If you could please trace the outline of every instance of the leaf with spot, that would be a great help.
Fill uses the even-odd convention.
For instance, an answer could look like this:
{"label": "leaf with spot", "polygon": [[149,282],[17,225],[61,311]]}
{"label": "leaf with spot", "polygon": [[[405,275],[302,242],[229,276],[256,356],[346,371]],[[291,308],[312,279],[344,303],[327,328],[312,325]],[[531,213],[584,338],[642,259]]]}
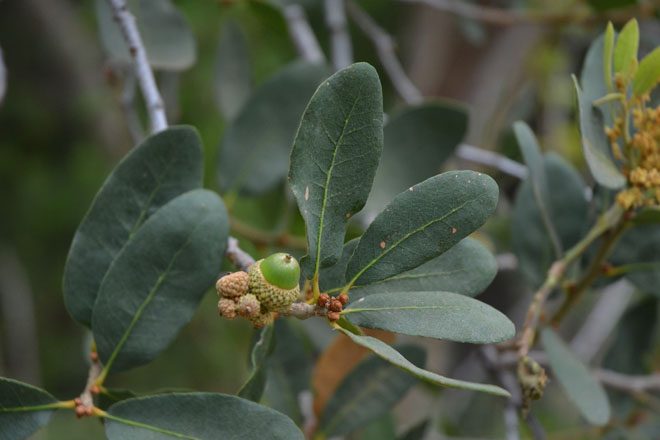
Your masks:
{"label": "leaf with spot", "polygon": [[29,437],[38,430],[48,424],[54,411],[60,407],[57,399],[45,391],[36,387],[11,379],[0,377],[0,440],[21,440]]}
{"label": "leaf with spot", "polygon": [[265,438],[276,440],[303,440],[304,436],[295,424],[286,416],[269,408],[235,396],[212,393],[173,393],[125,400],[112,406],[104,416],[106,436],[111,440],[150,440],[179,438],[195,440],[261,440]]}
{"label": "leaf with spot", "polygon": [[238,396],[252,401],[257,402],[261,399],[266,383],[267,375],[267,369],[266,362],[268,355],[272,352],[274,345],[274,325],[267,325],[258,331],[250,355],[250,361],[251,371],[247,380],[238,392]]}
{"label": "leaf with spot", "polygon": [[497,272],[497,262],[491,252],[475,239],[466,238],[441,255],[421,265],[414,269],[365,286],[354,286],[350,291],[351,302],[372,294],[396,292],[427,291],[449,291],[468,296],[475,296],[483,291],[493,280]]}
{"label": "leaf with spot", "polygon": [[[376,356],[372,355],[361,362],[345,377],[326,406],[319,420],[317,432],[322,433],[325,437],[342,436],[366,425],[370,422],[387,413],[405,394],[417,381],[414,377],[404,371]],[[398,351],[415,365],[424,365],[426,357],[424,351],[420,348],[412,346],[401,346]]]}
{"label": "leaf with spot", "polygon": [[397,196],[373,222],[362,236],[348,264],[346,278],[350,280],[347,287],[371,284],[391,277],[416,267],[442,254],[481,226],[496,208],[498,197],[498,186],[488,175],[472,171],[454,171],[435,176],[410,188]]}
{"label": "leaf with spot", "polygon": [[579,117],[579,125],[584,156],[588,166],[595,180],[601,185],[610,189],[617,189],[622,187],[625,183],[625,178],[612,159],[610,151],[610,144],[605,134],[602,113],[583,95],[576,78],[573,77],[576,95]]}
{"label": "leaf with spot", "polygon": [[392,364],[401,368],[416,377],[431,384],[467,390],[483,392],[504,397],[510,397],[510,394],[505,390],[499,387],[492,385],[469,382],[444,377],[418,367],[408,360],[396,350],[392,347],[378,339],[368,336],[357,335],[340,327],[336,329],[345,334],[354,342],[370,350],[383,359]]}
{"label": "leaf with spot", "polygon": [[375,69],[367,63],[356,63],[334,74],[319,87],[311,99],[304,114],[293,146],[289,176],[291,187],[306,225],[308,244],[308,255],[304,266],[313,268],[311,272],[315,277],[321,268],[335,264],[341,255],[347,221],[364,206],[372,184],[383,146],[383,110],[381,85]]}
{"label": "leaf with spot", "polygon": [[220,148],[218,174],[220,186],[223,192],[233,192],[237,191],[247,194],[261,194],[272,189],[284,179],[287,174],[291,146],[307,103],[317,87],[329,73],[327,67],[303,62],[295,62],[284,67],[257,88],[225,131]]}
{"label": "leaf with spot", "polygon": [[100,358],[104,365],[104,373],[124,370],[149,362],[170,344],[179,331],[191,318],[203,294],[212,286],[220,268],[226,245],[228,233],[228,219],[223,203],[217,195],[209,191],[200,189],[181,195],[164,206],[151,216],[137,232],[129,244],[123,248],[110,267],[103,281],[93,310],[92,329]]}
{"label": "leaf with spot", "polygon": [[102,186],[77,230],[70,248],[64,272],[63,288],[65,306],[73,318],[85,326],[91,326],[92,311],[101,283],[111,264],[123,247],[130,243],[145,221],[159,208],[174,198],[188,191],[202,186],[203,163],[201,141],[196,131],[191,127],[182,126],[169,128],[148,138],[133,150],[118,164]]}
{"label": "leaf with spot", "polygon": [[482,344],[502,342],[513,337],[515,333],[514,325],[505,315],[488,305],[470,297],[453,293],[432,291],[434,292],[401,292],[372,294],[352,303],[340,313],[357,326],[385,330],[415,336],[422,336],[455,341]]}
{"label": "leaf with spot", "polygon": [[[129,11],[136,17],[137,26],[142,38],[150,65],[155,69],[172,70],[178,71],[186,69],[194,64],[196,60],[196,45],[193,33],[183,15],[170,0],[127,0]],[[133,63],[126,41],[110,7],[106,0],[96,0],[96,12],[101,40],[105,50],[113,61],[129,65]]]}
{"label": "leaf with spot", "polygon": [[455,104],[441,101],[429,101],[417,106],[406,108],[389,116],[384,128],[384,146],[381,160],[376,173],[372,190],[365,207],[360,213],[360,217],[365,219],[367,224],[399,193],[419,182],[437,174],[441,166],[453,153],[465,135],[467,128],[467,113],[464,108]]}
{"label": "leaf with spot", "polygon": [[607,424],[610,417],[610,407],[608,398],[602,386],[591,374],[587,368],[570,350],[555,332],[549,328],[545,328],[541,334],[542,345],[546,351],[550,365],[558,381],[571,401],[575,404],[586,419],[592,424],[600,426]]}

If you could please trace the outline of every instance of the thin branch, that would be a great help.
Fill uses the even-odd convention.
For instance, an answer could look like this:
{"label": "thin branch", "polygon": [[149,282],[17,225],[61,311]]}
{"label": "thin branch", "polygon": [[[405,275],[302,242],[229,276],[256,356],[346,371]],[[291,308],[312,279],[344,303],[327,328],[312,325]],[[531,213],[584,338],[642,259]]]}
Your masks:
{"label": "thin branch", "polygon": [[311,63],[318,64],[325,62],[325,57],[321,49],[318,41],[307,19],[303,8],[297,4],[291,4],[283,7],[283,15],[287,24],[290,36],[296,47],[298,52],[303,59]]}
{"label": "thin branch", "polygon": [[423,96],[407,75],[395,53],[395,46],[394,39],[381,27],[359,6],[351,0],[348,0],[347,5],[348,12],[353,21],[372,42],[375,47],[382,64],[397,92],[407,104],[420,104],[423,100]]}
{"label": "thin branch", "polygon": [[522,180],[526,178],[527,174],[527,169],[525,165],[494,152],[466,144],[460,144],[456,152],[456,156],[464,160],[490,167]]}
{"label": "thin branch", "polygon": [[347,25],[345,0],[324,0],[326,24],[331,33],[332,61],[334,70],[339,70],[348,66],[352,63],[353,53],[351,41]]}
{"label": "thin branch", "polygon": [[423,4],[457,16],[498,26],[509,26],[523,24],[581,24],[602,21],[622,22],[639,15],[646,16],[653,14],[655,8],[650,2],[641,2],[637,5],[600,13],[594,12],[586,8],[555,11],[511,10],[475,4],[463,1],[451,0],[398,0],[401,2],[408,3]]}
{"label": "thin branch", "polygon": [[146,103],[147,109],[151,123],[151,132],[156,133],[167,128],[168,124],[162,98],[158,89],[147,55],[135,18],[128,8],[125,0],[107,0],[113,11],[115,20],[117,21],[129,48],[129,51],[134,61],[135,75],[138,80]]}
{"label": "thin branch", "polygon": [[7,87],[7,70],[4,61],[2,49],[0,47],[0,105],[3,102]]}
{"label": "thin branch", "polygon": [[605,385],[612,388],[631,393],[635,393],[647,391],[660,391],[660,373],[650,374],[652,375],[628,375],[608,370],[601,370],[603,369],[595,371],[595,376]]}
{"label": "thin branch", "polygon": [[237,239],[233,237],[228,237],[228,243],[226,253],[227,258],[231,261],[233,265],[240,269],[240,270],[247,271],[250,266],[256,262],[254,258],[246,252],[241,249]]}
{"label": "thin branch", "polygon": [[231,228],[234,232],[247,238],[254,243],[258,245],[274,245],[303,251],[307,249],[307,242],[304,238],[292,235],[285,231],[279,232],[273,232],[261,230],[232,217],[231,222]]}

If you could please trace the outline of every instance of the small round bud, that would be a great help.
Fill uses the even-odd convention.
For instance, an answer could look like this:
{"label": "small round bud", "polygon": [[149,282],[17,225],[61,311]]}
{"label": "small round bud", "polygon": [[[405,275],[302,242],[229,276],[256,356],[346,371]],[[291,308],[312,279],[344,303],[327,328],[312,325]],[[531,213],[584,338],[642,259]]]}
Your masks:
{"label": "small round bud", "polygon": [[74,399],[74,402],[75,406],[80,406],[82,405],[82,401],[81,398],[78,397]]}
{"label": "small round bud", "polygon": [[218,309],[220,316],[228,319],[232,319],[236,317],[236,304],[233,300],[225,298],[221,298],[218,303]]}
{"label": "small round bud", "polygon": [[246,294],[238,299],[236,310],[239,315],[248,318],[254,318],[258,316],[261,312],[261,305],[255,295],[251,294]]}
{"label": "small round bud", "polygon": [[336,297],[341,303],[342,305],[346,305],[348,303],[349,299],[348,295],[344,293],[343,293]]}
{"label": "small round bud", "polygon": [[75,409],[75,413],[77,418],[81,418],[86,415],[86,409],[84,406],[80,405],[77,405]]}
{"label": "small round bud", "polygon": [[326,307],[328,303],[330,300],[330,298],[328,294],[320,294],[317,301],[317,305],[320,307]]}
{"label": "small round bud", "polygon": [[330,300],[330,302],[327,309],[331,311],[332,312],[338,312],[342,311],[343,307],[341,302],[338,299],[334,298]]}
{"label": "small round bud", "polygon": [[216,283],[216,290],[221,297],[230,298],[236,298],[248,293],[248,289],[249,277],[247,273],[242,271],[231,273],[220,278]]}
{"label": "small round bud", "polygon": [[98,362],[99,359],[98,354],[96,351],[92,351],[91,353],[90,351],[90,358],[91,362],[95,363]]}
{"label": "small round bud", "polygon": [[340,314],[337,312],[328,312],[327,316],[330,321],[336,321],[340,319]]}
{"label": "small round bud", "polygon": [[90,388],[90,392],[95,395],[98,395],[100,392],[100,387],[98,385],[94,385]]}

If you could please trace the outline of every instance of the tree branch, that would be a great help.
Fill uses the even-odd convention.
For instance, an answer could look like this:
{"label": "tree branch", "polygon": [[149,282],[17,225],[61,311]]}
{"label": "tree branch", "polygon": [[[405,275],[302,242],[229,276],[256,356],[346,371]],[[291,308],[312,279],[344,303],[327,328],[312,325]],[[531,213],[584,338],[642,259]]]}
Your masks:
{"label": "tree branch", "polygon": [[602,21],[624,22],[635,16],[647,16],[653,14],[655,8],[651,2],[641,2],[637,5],[599,13],[586,8],[555,11],[510,10],[454,0],[398,0],[401,2],[408,3],[423,4],[431,7],[457,16],[498,26],[509,26],[523,24],[552,24],[556,25],[563,24],[583,24]]}
{"label": "tree branch", "polygon": [[7,70],[4,61],[2,49],[0,47],[0,104],[2,104],[6,93],[7,85]]}
{"label": "tree branch", "polygon": [[324,0],[326,24],[331,34],[332,59],[333,69],[339,70],[348,66],[352,63],[353,53],[351,41],[347,26],[346,11],[346,7],[345,0]]}
{"label": "tree branch", "polygon": [[113,11],[115,19],[119,25],[132,57],[134,61],[135,75],[139,81],[140,87],[146,103],[147,109],[151,123],[151,132],[156,133],[167,128],[168,124],[162,99],[155,80],[154,75],[148,60],[147,55],[135,18],[128,8],[125,0],[107,0]]}
{"label": "tree branch", "polygon": [[232,262],[232,264],[241,270],[246,271],[256,261],[253,257],[239,247],[238,239],[232,237],[228,237],[228,243],[226,253],[227,258]]}
{"label": "tree branch", "polygon": [[289,4],[283,8],[283,15],[287,24],[290,36],[296,47],[298,52],[303,59],[311,63],[318,64],[325,62],[325,57],[307,19],[303,8],[297,4]]}
{"label": "tree branch", "polygon": [[412,82],[405,72],[395,53],[395,46],[394,39],[382,28],[359,6],[351,0],[348,0],[347,5],[348,12],[353,21],[372,42],[375,47],[382,64],[397,92],[407,104],[420,104],[423,100],[423,96]]}
{"label": "tree branch", "polygon": [[461,144],[456,151],[456,156],[464,160],[479,164],[496,169],[503,173],[507,174],[522,180],[526,178],[527,174],[527,167],[520,163],[495,152],[466,144]]}

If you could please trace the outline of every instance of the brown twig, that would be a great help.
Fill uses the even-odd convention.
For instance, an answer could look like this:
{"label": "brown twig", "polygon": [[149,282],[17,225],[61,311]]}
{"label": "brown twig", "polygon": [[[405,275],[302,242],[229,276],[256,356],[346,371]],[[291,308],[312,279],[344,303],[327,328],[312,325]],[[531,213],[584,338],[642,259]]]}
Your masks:
{"label": "brown twig", "polygon": [[265,231],[244,223],[236,218],[231,218],[231,227],[234,232],[249,239],[257,245],[271,245],[280,246],[303,251],[307,249],[307,243],[304,238],[295,236],[285,232],[280,233]]}

